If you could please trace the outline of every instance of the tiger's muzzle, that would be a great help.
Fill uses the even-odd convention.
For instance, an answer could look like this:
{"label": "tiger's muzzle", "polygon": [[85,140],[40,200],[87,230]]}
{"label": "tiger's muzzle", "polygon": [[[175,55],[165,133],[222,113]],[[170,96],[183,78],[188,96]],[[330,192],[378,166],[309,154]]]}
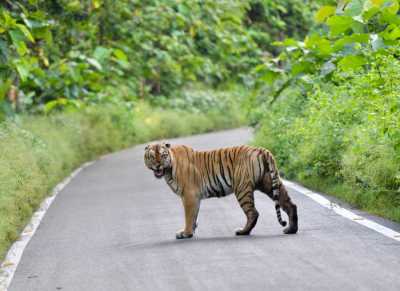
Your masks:
{"label": "tiger's muzzle", "polygon": [[165,170],[163,168],[159,168],[157,169],[152,169],[154,174],[156,178],[160,179],[161,178],[165,175]]}

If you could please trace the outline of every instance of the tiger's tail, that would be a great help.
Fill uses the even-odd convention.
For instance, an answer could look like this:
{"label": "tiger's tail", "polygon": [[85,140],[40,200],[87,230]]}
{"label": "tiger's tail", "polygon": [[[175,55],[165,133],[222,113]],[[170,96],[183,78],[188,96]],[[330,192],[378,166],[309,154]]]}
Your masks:
{"label": "tiger's tail", "polygon": [[276,213],[278,221],[279,222],[281,226],[285,227],[287,224],[287,222],[283,220],[282,219],[281,215],[280,206],[278,202],[276,200],[275,205]]}
{"label": "tiger's tail", "polygon": [[270,152],[266,152],[266,161],[271,178],[272,184],[272,198],[275,202],[275,208],[278,221],[282,227],[287,225],[286,221],[282,220],[279,201],[281,182],[278,170],[276,166],[276,163],[271,153]]}

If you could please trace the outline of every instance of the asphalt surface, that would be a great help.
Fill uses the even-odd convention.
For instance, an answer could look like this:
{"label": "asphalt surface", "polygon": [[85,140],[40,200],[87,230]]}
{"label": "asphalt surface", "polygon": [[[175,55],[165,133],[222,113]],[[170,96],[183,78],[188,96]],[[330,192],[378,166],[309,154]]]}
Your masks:
{"label": "asphalt surface", "polygon": [[[143,145],[107,156],[85,169],[58,195],[26,249],[9,290],[175,290],[391,290],[400,290],[400,244],[393,240],[338,215],[301,194],[290,191],[292,198],[298,206],[299,220],[299,231],[297,235],[284,235],[276,219],[273,203],[262,193],[256,193],[256,206],[260,213],[258,223],[250,237],[235,237],[234,230],[245,223],[245,217],[233,195],[220,199],[210,199],[202,202],[199,217],[199,226],[195,237],[190,240],[175,241],[175,232],[183,226],[183,210],[178,197],[170,191],[164,180],[156,180],[152,172],[143,167]],[[173,143],[189,144],[198,150],[248,143],[252,135],[246,128],[179,139],[169,140]]]}

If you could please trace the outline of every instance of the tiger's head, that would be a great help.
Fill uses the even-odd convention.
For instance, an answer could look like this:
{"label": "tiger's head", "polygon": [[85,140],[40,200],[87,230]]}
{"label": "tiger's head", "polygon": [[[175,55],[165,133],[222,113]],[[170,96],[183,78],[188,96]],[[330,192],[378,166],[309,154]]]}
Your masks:
{"label": "tiger's head", "polygon": [[169,149],[172,146],[168,143],[157,143],[155,144],[147,145],[145,149],[144,160],[145,164],[149,169],[153,171],[156,178],[162,178],[165,174],[168,169],[172,167],[172,163],[171,156]]}

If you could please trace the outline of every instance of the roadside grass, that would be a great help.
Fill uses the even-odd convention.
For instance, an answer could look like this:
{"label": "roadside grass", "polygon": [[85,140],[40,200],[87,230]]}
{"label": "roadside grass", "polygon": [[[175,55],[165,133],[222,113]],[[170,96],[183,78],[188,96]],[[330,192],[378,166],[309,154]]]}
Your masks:
{"label": "roadside grass", "polygon": [[356,187],[353,185],[349,185],[345,183],[341,183],[334,179],[331,180],[318,177],[312,177],[314,178],[309,178],[298,180],[299,183],[313,190],[336,197],[348,203],[353,206],[368,212],[400,223],[400,210],[395,201],[396,197],[394,195],[393,200],[387,197],[391,197],[387,193],[383,193],[366,188],[360,187]]}
{"label": "roadside grass", "polygon": [[0,262],[3,258],[8,248],[18,237],[20,232],[33,213],[55,185],[81,164],[86,161],[93,160],[100,155],[152,140],[236,127],[242,125],[245,120],[234,110],[227,110],[223,112],[191,113],[179,110],[152,108],[147,104],[140,103],[132,109],[120,106],[102,105],[88,107],[78,112],[55,113],[48,116],[18,116],[15,120],[3,122],[0,126]]}

